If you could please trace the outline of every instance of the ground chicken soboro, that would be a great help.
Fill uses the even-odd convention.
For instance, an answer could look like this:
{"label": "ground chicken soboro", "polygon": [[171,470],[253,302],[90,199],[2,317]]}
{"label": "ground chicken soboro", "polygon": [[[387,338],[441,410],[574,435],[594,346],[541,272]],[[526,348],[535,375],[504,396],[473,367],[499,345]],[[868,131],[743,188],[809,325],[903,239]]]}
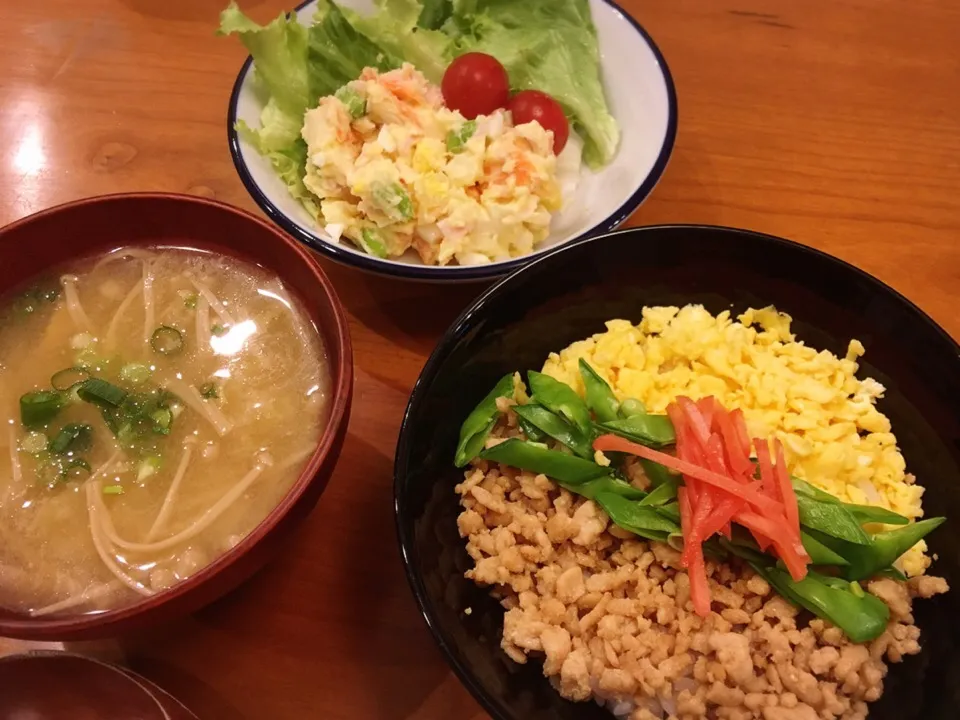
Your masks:
{"label": "ground chicken soboro", "polygon": [[[457,489],[464,509],[457,522],[475,566],[466,576],[481,585],[490,585],[506,609],[501,647],[516,663],[542,658],[543,670],[564,697],[579,701],[596,699],[618,716],[632,720],[715,718],[719,720],[853,720],[867,717],[868,703],[881,697],[887,664],[919,651],[919,631],[910,612],[913,597],[929,597],[949,589],[942,578],[920,576],[902,584],[889,580],[872,581],[867,589],[891,606],[891,621],[885,633],[869,644],[853,645],[840,630],[821,620],[797,623],[798,610],[772,591],[768,583],[748,569],[707,563],[714,609],[706,619],[696,616],[689,601],[689,580],[679,564],[679,554],[667,545],[643,541],[613,525],[595,504],[558,487],[546,477],[480,461],[473,466]],[[514,413],[497,434],[517,435]]]}

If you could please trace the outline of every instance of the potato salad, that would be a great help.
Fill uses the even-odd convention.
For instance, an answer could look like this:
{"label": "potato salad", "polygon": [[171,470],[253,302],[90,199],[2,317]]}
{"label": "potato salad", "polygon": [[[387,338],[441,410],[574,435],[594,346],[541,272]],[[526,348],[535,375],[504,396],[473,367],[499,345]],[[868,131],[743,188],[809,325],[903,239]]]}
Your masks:
{"label": "potato salad", "polygon": [[[397,69],[382,73],[366,67],[360,77],[320,100],[317,107],[306,112],[301,134],[308,147],[304,186],[319,199],[321,225],[335,241],[348,240],[373,256],[394,259],[413,249],[426,265],[479,264],[526,255],[548,236],[552,214],[561,209],[562,197],[553,133],[535,121],[514,125],[510,111],[500,110],[468,120],[461,113],[446,106],[440,87],[432,84],[408,62]],[[560,157],[560,166],[579,176],[579,151],[571,144],[575,158]]]}

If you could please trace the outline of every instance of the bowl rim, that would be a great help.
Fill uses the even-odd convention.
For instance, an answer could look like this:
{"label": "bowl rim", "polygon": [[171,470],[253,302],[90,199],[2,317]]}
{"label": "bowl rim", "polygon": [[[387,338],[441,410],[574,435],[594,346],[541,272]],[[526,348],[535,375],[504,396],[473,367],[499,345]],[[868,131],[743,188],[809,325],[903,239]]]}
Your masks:
{"label": "bowl rim", "polygon": [[[94,614],[34,617],[13,611],[14,617],[0,620],[0,634],[37,639],[103,634],[106,629],[121,626],[142,615],[159,609],[168,603],[180,600],[234,565],[255,548],[291,511],[315,480],[335,444],[340,427],[346,420],[352,397],[353,373],[352,342],[344,308],[332,283],[318,262],[309,251],[273,225],[248,211],[217,200],[173,192],[128,192],[93,196],[55,205],[19,219],[0,229],[0,249],[10,234],[35,221],[87,206],[161,201],[204,206],[216,212],[231,214],[264,230],[277,242],[290,248],[321,289],[330,308],[334,322],[332,338],[322,334],[328,356],[340,368],[339,377],[331,377],[331,400],[327,423],[306,466],[277,505],[236,545],[184,580],[171,587],[122,607]],[[187,238],[177,246],[203,245]],[[285,272],[267,268],[283,281]],[[56,261],[68,262],[71,256]]]}
{"label": "bowl rim", "polygon": [[555,257],[590,243],[600,242],[623,235],[654,233],[670,230],[706,231],[737,235],[746,235],[811,256],[851,272],[879,292],[890,294],[915,314],[917,320],[923,322],[931,332],[947,342],[960,359],[960,343],[914,302],[883,281],[849,262],[817,248],[792,240],[762,232],[728,226],[693,223],[673,223],[625,228],[599,236],[580,239],[562,244],[535,258],[528,264],[497,282],[476,297],[439,338],[416,381],[404,412],[398,437],[394,463],[394,525],[406,577],[418,609],[447,664],[478,703],[496,720],[511,719],[486,691],[478,680],[454,653],[452,641],[444,635],[435,621],[437,612],[422,578],[414,571],[415,537],[404,529],[401,497],[406,478],[400,476],[411,464],[408,436],[411,432],[411,418],[418,409],[440,365],[447,360],[453,342],[463,335],[467,323],[477,314],[483,312],[489,300],[507,287],[522,283],[526,274],[534,271],[537,266],[553,262]]}
{"label": "bowl rim", "polygon": [[[248,193],[261,210],[287,233],[314,250],[337,262],[377,274],[414,280],[456,282],[499,278],[552,251],[553,247],[536,250],[530,254],[509,260],[484,265],[464,266],[438,266],[416,265],[381,259],[325,241],[292,221],[267,195],[256,182],[242,154],[240,138],[235,126],[237,120],[239,97],[254,60],[249,54],[237,74],[230,96],[226,120],[228,146],[235,169]],[[630,197],[606,219],[582,233],[560,244],[564,246],[584,239],[609,233],[625,222],[652,192],[663,174],[673,151],[678,127],[678,104],[675,84],[666,59],[650,35],[640,23],[614,0],[600,0],[629,23],[653,54],[662,74],[667,94],[667,129],[659,153],[648,175]],[[305,0],[289,12],[298,12],[315,0]]]}

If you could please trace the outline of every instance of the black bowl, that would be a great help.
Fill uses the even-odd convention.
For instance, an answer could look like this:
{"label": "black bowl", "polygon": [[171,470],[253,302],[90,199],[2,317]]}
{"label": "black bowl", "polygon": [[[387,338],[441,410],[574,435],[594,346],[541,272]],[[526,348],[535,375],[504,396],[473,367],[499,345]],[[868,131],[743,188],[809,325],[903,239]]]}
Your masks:
{"label": "black bowl", "polygon": [[[793,316],[795,333],[809,345],[843,355],[851,338],[861,339],[867,351],[860,370],[888,387],[879,409],[890,417],[909,467],[926,487],[925,506],[953,520],[929,540],[939,558],[933,569],[956,587],[960,579],[960,415],[960,347],[921,310],[886,285],[850,265],[815,250],[779,238],[723,227],[667,226],[628,230],[562,247],[527,266],[485,292],[450,328],[427,363],[410,398],[399,440],[395,466],[395,507],[398,532],[407,574],[421,611],[447,660],[468,689],[496,720],[597,719],[613,717],[592,703],[573,704],[562,699],[542,676],[540,662],[517,666],[499,650],[503,610],[485,591],[462,577],[471,564],[457,530],[458,500],[453,488],[462,475],[451,464],[460,422],[505,372],[540,368],[548,353],[602,330],[604,321],[615,317],[638,321],[643,306],[701,303],[712,312],[774,305]],[[871,720],[957,718],[960,706],[960,622],[960,589],[915,605],[924,652],[890,668],[883,698],[871,707]]]}

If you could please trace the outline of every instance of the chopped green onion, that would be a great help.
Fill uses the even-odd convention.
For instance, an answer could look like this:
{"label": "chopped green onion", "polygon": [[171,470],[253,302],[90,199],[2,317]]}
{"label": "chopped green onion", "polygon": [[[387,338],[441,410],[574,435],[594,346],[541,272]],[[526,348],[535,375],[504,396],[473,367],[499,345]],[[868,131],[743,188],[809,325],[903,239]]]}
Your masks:
{"label": "chopped green onion", "polygon": [[50,451],[56,454],[88,450],[92,443],[92,437],[93,431],[91,426],[87,424],[72,423],[63,427],[50,443]]}
{"label": "chopped green onion", "polygon": [[30,432],[25,437],[21,443],[22,449],[27,453],[35,455],[42,453],[47,449],[48,441],[47,436],[41,432]]}
{"label": "chopped green onion", "polygon": [[219,337],[224,335],[228,332],[228,328],[226,326],[219,324],[215,324],[211,326],[211,333],[215,336]]}
{"label": "chopped green onion", "polygon": [[63,406],[64,402],[63,396],[57,391],[34,391],[23,395],[20,399],[20,411],[22,424],[28,428],[37,428],[46,425],[57,415]]}
{"label": "chopped green onion", "polygon": [[219,397],[219,394],[217,386],[214,382],[206,382],[199,387],[199,391],[202,397],[206,399],[215,399]]}
{"label": "chopped green onion", "polygon": [[120,495],[124,493],[124,488],[120,485],[111,485],[109,486],[104,486],[102,489],[102,493],[106,495]]}
{"label": "chopped green onion", "polygon": [[162,457],[153,455],[146,457],[139,463],[137,480],[142,481],[155,474],[160,468],[162,464]]}
{"label": "chopped green onion", "polygon": [[168,326],[160,326],[151,336],[150,344],[154,351],[163,355],[174,355],[180,353],[184,347],[184,338],[181,332],[175,328]]}
{"label": "chopped green onion", "polygon": [[152,372],[150,367],[146,365],[137,363],[132,363],[123,366],[120,371],[120,379],[131,384],[138,385],[143,383],[150,379]]}
{"label": "chopped green onion", "polygon": [[80,367],[71,367],[59,371],[51,377],[51,384],[54,389],[60,391],[66,391],[81,383],[90,377],[90,372],[86,368]]}
{"label": "chopped green onion", "polygon": [[70,461],[63,469],[61,473],[60,479],[65,482],[73,480],[77,480],[85,476],[90,474],[91,470],[90,465],[83,459],[77,458]]}
{"label": "chopped green onion", "polygon": [[49,487],[52,487],[66,478],[66,471],[58,459],[52,459],[44,462],[37,467],[36,473],[40,482]]}
{"label": "chopped green onion", "polygon": [[150,418],[153,422],[153,431],[159,434],[169,434],[173,418],[171,411],[165,407],[161,407],[150,413]]}
{"label": "chopped green onion", "polygon": [[100,378],[90,378],[82,383],[77,390],[78,396],[85,401],[103,407],[119,407],[129,395],[126,391]]}
{"label": "chopped green onion", "polygon": [[182,296],[183,297],[184,307],[188,309],[196,309],[198,302],[198,295],[195,293],[187,293]]}

